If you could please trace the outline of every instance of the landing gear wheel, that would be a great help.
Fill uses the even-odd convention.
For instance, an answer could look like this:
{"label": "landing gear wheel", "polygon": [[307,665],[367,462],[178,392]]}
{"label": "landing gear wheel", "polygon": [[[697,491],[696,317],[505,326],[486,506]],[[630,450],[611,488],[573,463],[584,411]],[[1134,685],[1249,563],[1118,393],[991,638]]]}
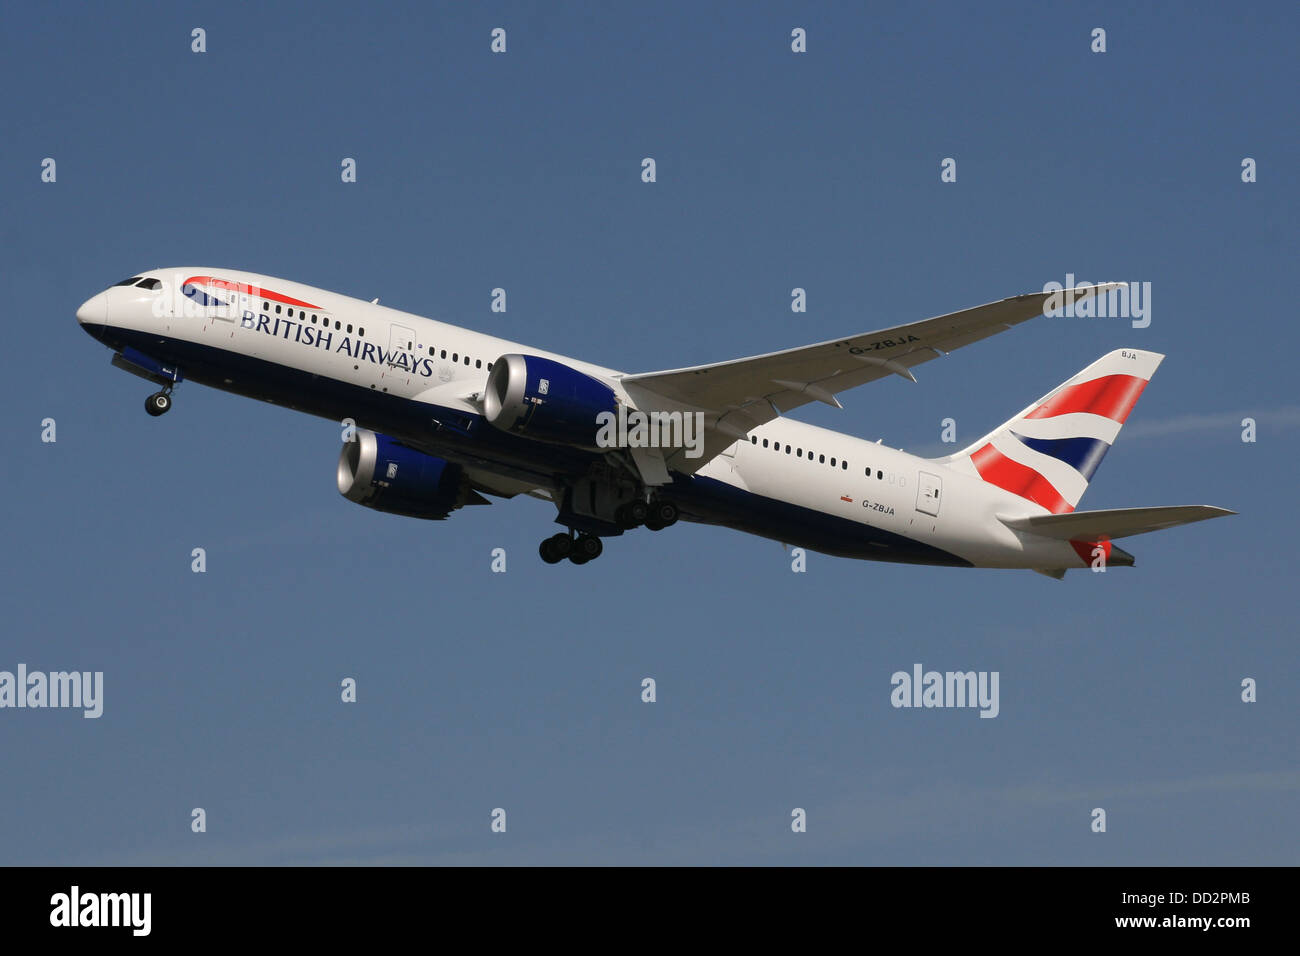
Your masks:
{"label": "landing gear wheel", "polygon": [[161,391],[147,397],[145,404],[146,412],[151,416],[155,417],[160,416],[170,410],[172,403],[169,393]]}
{"label": "landing gear wheel", "polygon": [[615,511],[615,521],[625,530],[632,530],[645,522],[649,509],[644,501],[636,500],[619,506]]}
{"label": "landing gear wheel", "polygon": [[649,513],[649,508],[645,501],[641,500],[631,502],[627,505],[629,518],[634,522],[633,527],[638,526],[644,523]]}
{"label": "landing gear wheel", "polygon": [[583,534],[576,540],[570,559],[574,564],[583,564],[599,557],[603,551],[603,543],[598,536]]}
{"label": "landing gear wheel", "polygon": [[657,500],[650,506],[650,513],[661,527],[667,527],[672,525],[678,520],[679,514],[677,506],[669,500]]}
{"label": "landing gear wheel", "polygon": [[644,522],[645,527],[653,531],[661,530],[673,524],[678,520],[679,514],[677,506],[670,501],[655,499],[648,507],[648,513]]}
{"label": "landing gear wheel", "polygon": [[567,533],[559,533],[541,541],[539,548],[539,554],[543,561],[549,564],[554,564],[563,560],[572,553],[574,545],[573,540]]}

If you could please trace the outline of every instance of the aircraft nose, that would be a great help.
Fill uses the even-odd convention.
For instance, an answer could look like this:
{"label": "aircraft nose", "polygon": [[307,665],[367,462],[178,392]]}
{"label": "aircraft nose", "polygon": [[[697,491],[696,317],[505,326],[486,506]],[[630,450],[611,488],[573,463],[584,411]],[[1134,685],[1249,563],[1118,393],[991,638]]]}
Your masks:
{"label": "aircraft nose", "polygon": [[102,292],[85,301],[76,311],[76,318],[83,328],[94,337],[99,337],[102,333],[107,317],[107,292]]}

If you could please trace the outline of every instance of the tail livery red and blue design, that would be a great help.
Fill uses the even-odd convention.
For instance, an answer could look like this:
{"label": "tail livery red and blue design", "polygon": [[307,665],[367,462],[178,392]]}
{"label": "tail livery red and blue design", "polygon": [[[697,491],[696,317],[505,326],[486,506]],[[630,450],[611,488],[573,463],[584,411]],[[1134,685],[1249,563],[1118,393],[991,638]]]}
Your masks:
{"label": "tail livery red and blue design", "polygon": [[991,433],[945,461],[956,468],[967,462],[979,478],[1056,514],[1072,512],[1163,357],[1157,353],[1126,349],[1107,354]]}

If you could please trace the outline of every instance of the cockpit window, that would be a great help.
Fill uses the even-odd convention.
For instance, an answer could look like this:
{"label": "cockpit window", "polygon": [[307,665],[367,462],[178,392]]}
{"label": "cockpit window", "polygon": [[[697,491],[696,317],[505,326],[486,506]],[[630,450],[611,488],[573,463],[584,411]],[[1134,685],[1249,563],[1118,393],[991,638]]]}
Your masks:
{"label": "cockpit window", "polygon": [[114,287],[128,286],[132,286],[140,280],[141,276],[133,276],[114,284]]}
{"label": "cockpit window", "polygon": [[161,288],[161,281],[156,278],[147,278],[140,280],[137,284],[137,286],[151,291],[155,291]]}

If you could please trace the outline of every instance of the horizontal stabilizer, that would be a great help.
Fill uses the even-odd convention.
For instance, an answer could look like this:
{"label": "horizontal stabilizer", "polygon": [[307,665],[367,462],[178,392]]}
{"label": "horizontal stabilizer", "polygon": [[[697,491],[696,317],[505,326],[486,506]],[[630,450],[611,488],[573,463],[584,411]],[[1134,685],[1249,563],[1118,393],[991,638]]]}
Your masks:
{"label": "horizontal stabilizer", "polygon": [[1161,530],[1181,525],[1236,513],[1226,509],[1210,506],[1168,506],[1088,511],[1021,517],[998,516],[1003,524],[1012,529],[1056,539],[1091,541],[1103,538],[1114,539]]}

